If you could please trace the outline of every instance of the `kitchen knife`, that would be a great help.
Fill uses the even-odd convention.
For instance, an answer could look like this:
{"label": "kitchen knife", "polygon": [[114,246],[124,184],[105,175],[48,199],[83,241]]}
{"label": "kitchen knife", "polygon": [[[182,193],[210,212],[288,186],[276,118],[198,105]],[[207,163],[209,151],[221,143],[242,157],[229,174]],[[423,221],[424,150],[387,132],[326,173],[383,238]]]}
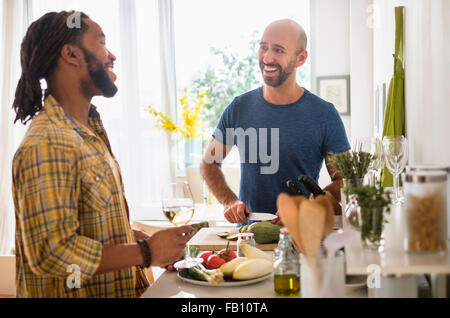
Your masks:
{"label": "kitchen knife", "polygon": [[286,183],[287,187],[296,195],[305,195],[299,187],[292,180],[288,180]]}
{"label": "kitchen knife", "polygon": [[303,183],[308,190],[314,195],[314,197],[318,195],[325,195],[325,193],[316,182],[312,177],[303,174],[298,177],[298,180]]}
{"label": "kitchen knife", "polygon": [[257,221],[269,221],[274,219],[278,217],[277,216],[273,214],[269,213],[265,213],[255,212],[249,213],[245,212],[245,214],[248,220]]}

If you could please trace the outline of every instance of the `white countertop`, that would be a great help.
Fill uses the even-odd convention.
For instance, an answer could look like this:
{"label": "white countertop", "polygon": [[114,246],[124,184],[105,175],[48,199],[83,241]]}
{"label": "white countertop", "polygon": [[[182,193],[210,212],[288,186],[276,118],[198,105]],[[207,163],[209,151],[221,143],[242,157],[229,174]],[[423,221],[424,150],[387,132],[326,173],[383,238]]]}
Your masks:
{"label": "white countertop", "polygon": [[405,212],[403,205],[394,206],[388,218],[388,222],[385,226],[384,234],[385,242],[385,250],[382,252],[373,251],[362,248],[360,237],[357,237],[351,242],[345,246],[345,253],[347,270],[347,274],[354,275],[367,275],[367,267],[372,264],[380,265],[381,275],[392,275],[396,276],[428,274],[450,274],[450,242],[447,240],[447,252],[437,253],[422,254],[406,252],[403,247],[404,237]]}
{"label": "white countertop", "polygon": [[[235,287],[212,287],[195,285],[187,282],[185,282],[178,277],[176,272],[171,272],[165,271],[141,297],[144,298],[282,298],[275,294],[273,286],[273,276],[269,277],[263,281],[250,285]],[[347,297],[358,298],[362,298],[367,297],[367,289],[365,288],[351,289],[353,288],[346,288]]]}
{"label": "white countertop", "polygon": [[380,252],[372,251],[363,249],[356,244],[350,244],[345,247],[345,252],[347,269],[347,273],[351,275],[362,275],[367,274],[368,265],[375,264],[380,266],[382,275],[394,275],[398,276],[414,274],[450,274],[450,251],[447,246],[447,253],[439,254],[418,254],[408,253],[401,250]]}

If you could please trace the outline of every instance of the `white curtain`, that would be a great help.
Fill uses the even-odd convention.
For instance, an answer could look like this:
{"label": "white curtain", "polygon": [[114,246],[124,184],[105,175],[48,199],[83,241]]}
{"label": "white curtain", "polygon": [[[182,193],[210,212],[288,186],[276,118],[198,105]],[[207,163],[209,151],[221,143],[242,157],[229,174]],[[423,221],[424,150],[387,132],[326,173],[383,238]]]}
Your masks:
{"label": "white curtain", "polygon": [[0,115],[0,227],[0,255],[9,254],[13,246],[14,238],[14,213],[12,201],[11,182],[11,164],[16,145],[20,142],[24,132],[24,128],[19,124],[13,125],[14,116],[14,112],[11,107],[13,101],[15,90],[20,74],[20,61],[19,56],[21,39],[24,33],[24,28],[29,22],[28,18],[30,13],[26,9],[28,1],[6,0],[1,1],[2,15],[2,30],[0,46],[0,98],[1,102]]}
{"label": "white curtain", "polygon": [[[176,71],[175,67],[176,63],[175,56],[174,20],[173,4],[173,0],[158,0],[158,7],[159,27],[160,31],[159,36],[159,43],[161,50],[160,61],[162,104],[164,109],[172,118],[176,118],[177,101],[176,82]],[[170,167],[170,178],[172,181],[175,177],[176,156],[175,151],[176,151],[174,142],[168,134],[167,139],[170,151],[169,155],[173,164]]]}
{"label": "white curtain", "polygon": [[410,146],[410,164],[427,164],[450,165],[450,147],[448,146],[450,138],[450,127],[448,123],[450,116],[450,109],[449,105],[450,95],[449,85],[450,81],[450,0],[415,0],[405,2],[405,92],[407,132]]}

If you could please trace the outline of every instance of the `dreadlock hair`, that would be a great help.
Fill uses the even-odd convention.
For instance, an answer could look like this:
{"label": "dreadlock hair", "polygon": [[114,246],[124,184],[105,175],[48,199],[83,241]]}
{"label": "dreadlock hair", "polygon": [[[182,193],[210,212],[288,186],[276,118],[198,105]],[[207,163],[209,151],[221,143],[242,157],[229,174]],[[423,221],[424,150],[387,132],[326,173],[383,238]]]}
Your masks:
{"label": "dreadlock hair", "polygon": [[[88,27],[83,20],[89,18],[87,15],[81,12],[69,11],[63,11],[59,12],[49,12],[31,24],[21,44],[21,63],[22,73],[15,91],[15,98],[12,107],[16,113],[15,124],[19,119],[24,125],[30,120],[42,109],[44,100],[49,94],[48,90],[45,90],[44,95],[39,81],[44,78],[47,82],[57,65],[62,47],[67,44],[81,45],[81,39],[83,34],[87,31]],[[72,26],[70,20],[74,14],[79,14],[80,25]]]}

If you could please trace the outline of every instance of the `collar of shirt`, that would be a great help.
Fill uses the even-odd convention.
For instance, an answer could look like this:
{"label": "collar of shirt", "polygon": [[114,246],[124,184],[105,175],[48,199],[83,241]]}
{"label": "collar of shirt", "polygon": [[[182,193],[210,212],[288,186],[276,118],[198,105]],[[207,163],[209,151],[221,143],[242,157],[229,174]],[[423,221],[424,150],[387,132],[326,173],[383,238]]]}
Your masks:
{"label": "collar of shirt", "polygon": [[[56,124],[59,127],[70,127],[77,131],[80,135],[86,138],[96,138],[96,136],[87,128],[72,118],[51,94],[45,99],[44,108],[48,114],[49,120]],[[88,121],[91,126],[106,145],[112,156],[111,146],[109,140],[101,120],[100,115],[95,105],[91,104],[88,115],[89,115]]]}

